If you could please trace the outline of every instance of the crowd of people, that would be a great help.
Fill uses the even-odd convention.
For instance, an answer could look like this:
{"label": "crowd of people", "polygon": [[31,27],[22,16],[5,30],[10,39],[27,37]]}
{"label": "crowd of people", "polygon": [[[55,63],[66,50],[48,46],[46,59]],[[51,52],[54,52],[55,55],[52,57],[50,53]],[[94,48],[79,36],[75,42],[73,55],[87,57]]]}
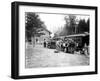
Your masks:
{"label": "crowd of people", "polygon": [[[55,48],[57,51],[62,51],[66,53],[71,53],[74,54],[75,52],[80,52],[80,54],[85,54],[85,55],[89,55],[89,46],[86,45],[85,43],[83,48],[82,48],[79,47],[79,44],[77,43],[74,40],[71,39],[63,40],[61,38],[60,40],[57,40],[52,42],[48,42],[44,39],[44,42],[43,45],[44,45],[44,48],[48,47],[48,43],[49,45],[51,44],[51,45],[54,45],[55,46]],[[53,44],[51,44],[51,43],[53,43]],[[55,42],[55,43],[54,42]],[[50,44],[49,43],[50,43]]]}

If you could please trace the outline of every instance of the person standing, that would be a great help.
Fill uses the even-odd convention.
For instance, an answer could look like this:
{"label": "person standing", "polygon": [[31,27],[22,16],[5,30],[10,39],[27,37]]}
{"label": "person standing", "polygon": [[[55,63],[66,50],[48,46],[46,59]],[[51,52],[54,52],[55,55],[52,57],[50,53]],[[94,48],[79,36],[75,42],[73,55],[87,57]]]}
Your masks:
{"label": "person standing", "polygon": [[60,51],[60,41],[58,39],[56,42],[56,50],[59,51]]}
{"label": "person standing", "polygon": [[44,38],[44,49],[46,46],[46,40]]}

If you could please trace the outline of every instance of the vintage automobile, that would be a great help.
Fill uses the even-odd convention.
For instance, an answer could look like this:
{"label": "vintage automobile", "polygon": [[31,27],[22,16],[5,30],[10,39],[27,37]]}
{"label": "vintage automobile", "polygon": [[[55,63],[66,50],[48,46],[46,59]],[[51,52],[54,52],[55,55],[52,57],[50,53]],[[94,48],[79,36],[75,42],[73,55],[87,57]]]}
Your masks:
{"label": "vintage automobile", "polygon": [[[88,47],[89,45],[89,33],[85,33],[81,34],[77,34],[65,36],[64,39],[62,47],[64,52],[73,53],[75,52],[73,51],[81,51],[81,53],[85,53],[84,52],[83,48],[84,50],[84,48],[85,43]],[[88,51],[88,49],[85,50],[86,51]]]}
{"label": "vintage automobile", "polygon": [[47,44],[47,48],[54,49],[56,48],[56,40],[52,39],[48,41]]}

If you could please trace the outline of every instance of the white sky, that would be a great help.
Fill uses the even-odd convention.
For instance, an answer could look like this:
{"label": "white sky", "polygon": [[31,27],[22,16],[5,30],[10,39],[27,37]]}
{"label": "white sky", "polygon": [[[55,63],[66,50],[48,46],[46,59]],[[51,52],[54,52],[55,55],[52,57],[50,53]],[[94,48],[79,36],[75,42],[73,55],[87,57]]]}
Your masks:
{"label": "white sky", "polygon": [[57,31],[55,30],[59,28],[58,27],[64,26],[65,22],[64,18],[65,16],[64,15],[50,14],[39,14],[40,19],[43,21],[49,31],[50,30],[52,32]]}
{"label": "white sky", "polygon": [[[64,26],[65,22],[64,17],[68,15],[53,14],[45,14],[41,13],[39,14],[38,14],[41,20],[42,21],[43,21],[47,28],[47,29],[53,33],[59,28]],[[86,16],[80,15],[82,16],[78,15],[76,17],[79,21],[79,19],[83,19],[87,20],[89,17],[90,16]]]}

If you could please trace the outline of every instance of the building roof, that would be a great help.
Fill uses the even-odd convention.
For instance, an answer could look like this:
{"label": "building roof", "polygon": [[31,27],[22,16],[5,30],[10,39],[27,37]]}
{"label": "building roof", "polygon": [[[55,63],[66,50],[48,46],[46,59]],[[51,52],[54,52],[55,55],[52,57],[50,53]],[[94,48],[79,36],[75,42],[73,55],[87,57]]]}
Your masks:
{"label": "building roof", "polygon": [[65,38],[70,37],[83,37],[89,35],[88,31],[87,33],[77,34],[69,35],[56,37],[54,38],[64,38],[67,37]]}
{"label": "building roof", "polygon": [[66,37],[76,37],[77,35],[77,37],[81,36],[85,36],[90,34],[86,34],[84,33],[82,34],[77,34],[65,36]]}

